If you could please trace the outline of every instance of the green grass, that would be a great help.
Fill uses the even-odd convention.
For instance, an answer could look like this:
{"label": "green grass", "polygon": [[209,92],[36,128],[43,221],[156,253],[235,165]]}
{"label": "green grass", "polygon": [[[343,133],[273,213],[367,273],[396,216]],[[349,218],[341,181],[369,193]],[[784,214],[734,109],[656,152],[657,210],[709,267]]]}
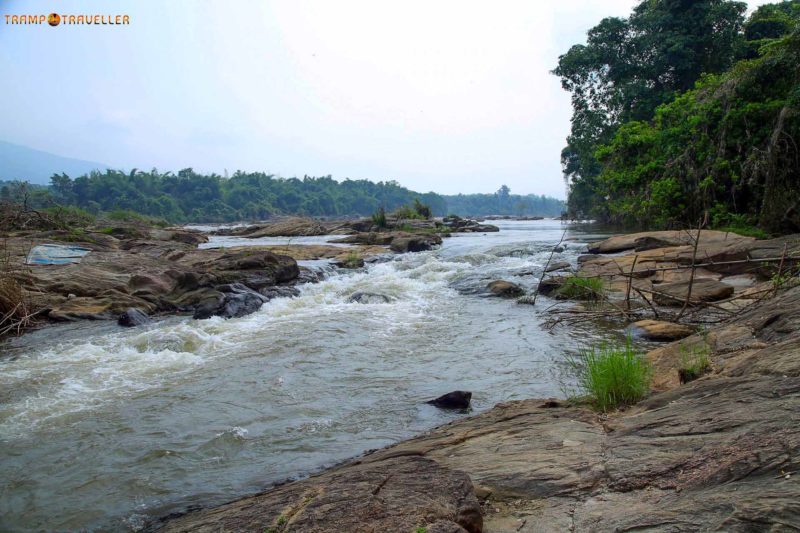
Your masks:
{"label": "green grass", "polygon": [[598,300],[602,299],[604,292],[604,284],[602,279],[597,277],[586,277],[578,275],[573,275],[566,278],[562,285],[557,291],[557,295],[570,299],[593,300]]}
{"label": "green grass", "polygon": [[753,237],[759,239],[766,239],[770,237],[770,235],[762,229],[755,226],[728,226],[713,228],[719,231],[734,233],[739,235]]}
{"label": "green grass", "polygon": [[414,533],[427,533],[427,528],[425,527],[420,526],[415,529]]}
{"label": "green grass", "polygon": [[681,345],[681,366],[678,371],[681,383],[687,383],[698,378],[710,370],[711,366],[710,351],[707,343],[700,346],[693,346],[689,349]]}
{"label": "green grass", "polygon": [[581,350],[579,354],[568,359],[568,363],[586,397],[597,410],[606,412],[636,403],[648,394],[651,375],[651,368],[641,351],[634,348],[630,336],[623,345],[603,344],[599,346]]}

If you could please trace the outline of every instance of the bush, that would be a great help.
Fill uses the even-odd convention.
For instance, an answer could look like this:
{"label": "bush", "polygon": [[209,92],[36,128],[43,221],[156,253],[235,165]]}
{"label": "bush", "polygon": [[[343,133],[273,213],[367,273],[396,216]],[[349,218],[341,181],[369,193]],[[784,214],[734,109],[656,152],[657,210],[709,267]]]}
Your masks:
{"label": "bush", "polygon": [[387,221],[385,209],[382,205],[376,212],[372,214],[372,220],[374,224],[379,228],[387,228]]}
{"label": "bush", "polygon": [[95,222],[95,216],[88,212],[80,208],[71,206],[57,206],[43,209],[41,210],[48,215],[55,229],[61,229],[84,228]]}
{"label": "bush", "polygon": [[431,209],[428,205],[424,204],[417,198],[415,198],[413,208],[416,213],[420,217],[424,219],[430,219],[432,215]]}
{"label": "bush", "polygon": [[557,291],[557,295],[563,298],[587,300],[598,300],[602,299],[604,292],[604,284],[602,279],[597,277],[586,277],[578,275],[573,275],[568,277]]}
{"label": "bush", "polygon": [[630,336],[623,345],[616,346],[607,344],[582,350],[578,355],[570,358],[568,362],[577,379],[579,385],[595,408],[605,412],[636,403],[648,394],[651,372],[651,368],[641,352],[633,347]]}

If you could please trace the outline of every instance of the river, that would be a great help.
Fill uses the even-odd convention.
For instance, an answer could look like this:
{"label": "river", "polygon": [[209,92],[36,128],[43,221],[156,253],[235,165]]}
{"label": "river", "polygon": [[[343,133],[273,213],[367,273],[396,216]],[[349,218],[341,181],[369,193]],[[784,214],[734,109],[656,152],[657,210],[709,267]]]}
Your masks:
{"label": "river", "polygon": [[[195,321],[185,317],[169,317],[145,329],[123,329],[111,323],[79,323],[50,327],[0,345],[0,531],[139,530],[155,517],[199,505],[214,505],[263,489],[272,483],[304,475],[371,449],[384,446],[465,415],[434,408],[423,401],[455,389],[473,391],[473,414],[504,400],[560,396],[564,354],[605,335],[599,328],[545,331],[540,327],[546,307],[554,302],[543,297],[536,307],[481,294],[487,282],[503,278],[533,289],[552,248],[566,230],[565,251],[556,258],[575,262],[590,235],[584,227],[563,225],[557,221],[500,221],[500,233],[453,235],[436,251],[401,255],[355,272],[333,272],[321,283],[303,286],[299,298],[271,300],[257,313],[240,319]],[[357,290],[389,295],[390,303],[352,304],[347,299]]]}

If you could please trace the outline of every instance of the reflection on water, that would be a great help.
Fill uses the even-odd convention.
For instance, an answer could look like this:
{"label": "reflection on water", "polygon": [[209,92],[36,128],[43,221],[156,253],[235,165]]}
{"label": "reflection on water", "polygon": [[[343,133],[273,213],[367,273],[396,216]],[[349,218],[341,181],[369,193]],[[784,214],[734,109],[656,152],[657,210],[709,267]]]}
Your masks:
{"label": "reflection on water", "polygon": [[[556,221],[500,222],[500,233],[457,235],[445,240],[441,250],[398,256],[393,261],[372,265],[365,271],[336,274],[321,283],[303,287],[299,298],[272,300],[257,313],[240,319],[195,321],[178,317],[167,318],[146,329],[123,330],[111,324],[78,324],[42,330],[1,348],[8,354],[0,364],[0,531],[140,529],[147,519],[198,504],[216,504],[263,488],[273,482],[305,474],[369,449],[383,446],[457,417],[422,402],[454,389],[472,390],[475,412],[504,400],[559,395],[560,362],[565,352],[597,334],[586,330],[549,333],[540,330],[538,313],[549,303],[533,307],[485,297],[482,290],[488,282],[502,277],[532,290],[552,247],[566,228]],[[588,234],[572,228],[562,257],[574,263]],[[348,303],[349,297],[358,290],[390,295],[390,303]]]}

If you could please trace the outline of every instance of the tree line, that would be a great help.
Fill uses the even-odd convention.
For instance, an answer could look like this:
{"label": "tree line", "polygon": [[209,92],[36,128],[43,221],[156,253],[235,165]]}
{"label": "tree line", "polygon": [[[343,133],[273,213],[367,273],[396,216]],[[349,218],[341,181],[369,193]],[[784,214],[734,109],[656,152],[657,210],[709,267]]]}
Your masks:
{"label": "tree line", "polygon": [[586,216],[623,224],[665,227],[708,226],[741,228],[756,225],[771,232],[800,231],[800,30],[800,0],[763,5],[746,18],[746,3],[724,0],[645,0],[638,4],[628,18],[606,18],[588,32],[586,44],[575,45],[560,58],[554,73],[560,77],[563,88],[571,93],[573,111],[571,131],[562,154],[562,164],[569,189],[568,210],[574,216]]}
{"label": "tree line", "polygon": [[553,216],[559,215],[564,204],[559,200],[534,195],[524,196],[510,195],[508,187],[504,186],[495,194],[445,196],[434,193],[418,193],[404,187],[395,181],[335,180],[330,176],[294,178],[284,178],[257,172],[253,173],[237,172],[228,178],[214,174],[200,174],[188,168],[177,173],[141,170],[93,172],[73,179],[65,174],[52,175],[50,187],[37,187],[17,182],[0,183],[0,200],[20,202],[23,196],[31,206],[65,205],[78,207],[92,213],[126,210],[172,222],[223,222],[247,220],[263,220],[278,215],[297,215],[334,217],[369,216],[382,209],[390,212],[404,206],[425,205],[435,217],[450,214],[469,216],[489,214],[515,214]]}

